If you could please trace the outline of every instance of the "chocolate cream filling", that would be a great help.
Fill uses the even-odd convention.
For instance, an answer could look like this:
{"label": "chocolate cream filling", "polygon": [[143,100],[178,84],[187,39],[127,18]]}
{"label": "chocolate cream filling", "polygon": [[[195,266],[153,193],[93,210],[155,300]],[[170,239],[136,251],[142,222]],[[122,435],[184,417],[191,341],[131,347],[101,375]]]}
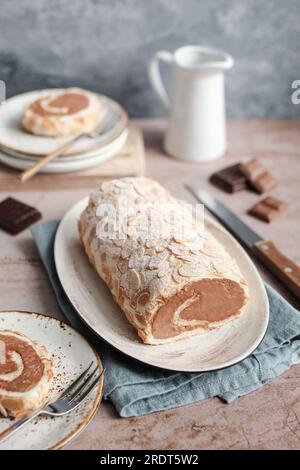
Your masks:
{"label": "chocolate cream filling", "polygon": [[13,336],[1,335],[0,333],[0,341],[4,341],[5,345],[6,358],[4,363],[0,363],[0,376],[18,371],[18,366],[12,357],[13,353],[15,352],[21,357],[23,365],[23,369],[19,376],[17,376],[14,380],[8,381],[9,380],[0,379],[0,389],[4,389],[11,392],[25,392],[31,389],[36,385],[37,385],[43,375],[44,369],[44,365],[39,356],[33,347],[24,341]]}
{"label": "chocolate cream filling", "polygon": [[[211,328],[211,324],[224,321],[229,318],[238,315],[246,300],[246,296],[244,291],[238,283],[229,279],[203,279],[187,286],[167,300],[165,304],[159,309],[154,319],[152,326],[152,333],[154,338],[161,339],[173,337],[190,330],[200,327],[208,329]],[[175,324],[176,319],[182,321],[186,324]],[[187,324],[196,320],[198,324]]]}
{"label": "chocolate cream filling", "polygon": [[[76,93],[68,93],[59,96],[55,98],[51,101],[47,102],[47,108],[51,108],[49,109],[44,109],[43,105],[43,101],[48,98],[44,97],[35,101],[31,106],[32,111],[40,116],[55,115],[59,116],[68,114],[67,115],[76,113],[84,109],[88,106],[89,102],[88,98],[86,96]],[[62,113],[57,110],[55,112],[55,108],[65,108],[69,111]],[[50,110],[53,108],[53,111]]]}

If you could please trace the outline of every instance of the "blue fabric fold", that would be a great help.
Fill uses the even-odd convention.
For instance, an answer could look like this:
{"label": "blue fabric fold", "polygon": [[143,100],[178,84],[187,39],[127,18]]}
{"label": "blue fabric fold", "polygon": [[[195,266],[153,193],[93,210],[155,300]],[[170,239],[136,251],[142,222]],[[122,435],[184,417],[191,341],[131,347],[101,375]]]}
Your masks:
{"label": "blue fabric fold", "polygon": [[238,364],[219,371],[204,373],[175,373],[157,369],[140,363],[123,355],[112,348],[98,337],[84,324],[67,298],[59,281],[56,271],[53,252],[55,236],[59,221],[54,220],[31,227],[31,231],[59,304],[66,318],[72,326],[80,331],[93,343],[102,359],[106,370],[105,378],[104,397],[112,401],[120,416],[125,417],[137,416],[181,406],[216,396],[229,403],[240,396],[247,394],[261,387],[267,382],[286,371],[294,364],[300,362],[300,313],[287,302],[273,289],[266,284],[266,288],[270,304],[270,321],[265,337],[253,354]]}

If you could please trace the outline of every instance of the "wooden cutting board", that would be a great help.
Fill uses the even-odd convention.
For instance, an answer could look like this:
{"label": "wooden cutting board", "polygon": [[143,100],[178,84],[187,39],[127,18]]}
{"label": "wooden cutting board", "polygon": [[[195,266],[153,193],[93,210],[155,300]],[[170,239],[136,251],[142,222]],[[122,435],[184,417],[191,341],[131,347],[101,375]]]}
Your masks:
{"label": "wooden cutting board", "polygon": [[93,188],[101,179],[105,179],[129,176],[136,176],[143,175],[145,171],[145,155],[143,137],[141,132],[136,127],[130,127],[127,142],[118,154],[97,166],[77,172],[54,174],[38,174],[28,181],[24,183],[20,183],[16,177],[19,171],[0,163],[0,190],[13,190],[38,189],[42,188],[50,190],[73,188]]}

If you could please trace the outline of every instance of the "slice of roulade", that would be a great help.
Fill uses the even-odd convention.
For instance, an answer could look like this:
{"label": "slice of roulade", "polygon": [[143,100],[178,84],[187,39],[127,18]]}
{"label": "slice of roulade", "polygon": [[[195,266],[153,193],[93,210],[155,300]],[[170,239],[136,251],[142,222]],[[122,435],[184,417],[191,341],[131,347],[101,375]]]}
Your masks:
{"label": "slice of roulade", "polygon": [[0,415],[19,418],[28,415],[40,408],[46,403],[54,374],[53,369],[53,358],[44,345],[37,341],[33,341],[22,334],[14,331],[6,330],[0,330]]}
{"label": "slice of roulade", "polygon": [[101,107],[99,98],[94,93],[78,88],[70,88],[68,89],[50,90],[46,92],[41,92],[41,96],[28,106],[25,110],[22,119],[22,124],[25,130],[31,133],[39,135],[57,137],[65,136],[93,131],[100,122],[101,114]]}
{"label": "slice of roulade", "polygon": [[[145,343],[152,344],[166,343],[218,327],[240,315],[243,311],[248,299],[248,287],[236,263],[206,227],[202,232],[193,211],[189,211],[190,219],[185,220],[186,205],[174,198],[161,186],[153,180],[145,178],[125,178],[105,182],[90,197],[88,205],[81,215],[79,222],[79,232],[81,241],[91,263],[112,292],[113,297]],[[178,230],[184,219],[185,229],[181,235]],[[166,217],[166,208],[171,208],[171,217]],[[110,217],[115,214],[115,220]]]}

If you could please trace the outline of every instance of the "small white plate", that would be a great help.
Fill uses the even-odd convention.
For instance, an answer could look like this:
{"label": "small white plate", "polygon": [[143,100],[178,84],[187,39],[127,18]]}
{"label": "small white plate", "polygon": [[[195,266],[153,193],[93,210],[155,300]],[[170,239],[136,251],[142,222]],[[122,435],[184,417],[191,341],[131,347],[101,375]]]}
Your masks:
{"label": "small white plate", "polygon": [[[102,364],[98,355],[85,339],[81,335],[68,325],[55,319],[45,315],[27,312],[10,312],[0,312],[0,328],[14,330],[24,334],[33,340],[37,339],[47,347],[54,357],[55,363],[55,370],[54,393],[64,389],[93,361],[98,364],[101,371]],[[56,449],[61,448],[74,437],[88,424],[95,412],[101,400],[103,387],[103,375],[98,386],[76,410],[68,415],[60,417],[54,417],[40,416],[2,443],[0,443],[0,450],[33,450]],[[4,431],[12,422],[4,418],[0,418],[0,432]]]}
{"label": "small white plate", "polygon": [[269,317],[269,307],[267,295],[262,281],[252,261],[232,236],[209,217],[206,217],[206,222],[215,237],[237,261],[242,272],[249,285],[250,297],[245,313],[238,318],[217,329],[172,343],[161,345],[144,345],[138,338],[136,333],[112,298],[109,290],[92,267],[80,243],[77,227],[77,223],[81,213],[87,205],[87,197],[75,205],[65,216],[59,226],[55,241],[55,262],[59,278],[64,289],[71,302],[81,317],[92,330],[114,347],[127,355],[145,363],[165,369],[178,371],[199,372],[214,370],[227,367],[241,361],[253,352],[264,337],[267,328]]}
{"label": "small white plate", "polygon": [[[40,171],[40,173],[61,173],[77,171],[90,168],[102,163],[115,155],[121,150],[125,143],[128,135],[128,131],[126,128],[121,135],[113,142],[98,151],[92,151],[87,154],[83,154],[65,157],[59,157],[46,165]],[[15,156],[4,153],[0,148],[0,161],[6,165],[17,169],[24,170],[31,167],[37,159],[35,158],[28,157],[17,153]]]}
{"label": "small white plate", "polygon": [[[75,161],[86,160],[90,158],[96,157],[100,157],[104,154],[106,154],[116,148],[119,150],[126,140],[126,138],[128,135],[128,128],[126,128],[119,137],[118,137],[112,142],[103,147],[78,154],[70,154],[66,155],[62,154],[52,162],[59,163],[67,163]],[[29,161],[32,163],[34,163],[43,157],[35,155],[31,155],[15,151],[16,150],[9,149],[0,146],[0,151],[6,155],[14,157],[25,161]]]}
{"label": "small white plate", "polygon": [[[54,151],[60,146],[70,139],[70,136],[62,138],[44,137],[31,134],[22,129],[21,124],[22,115],[26,107],[43,93],[43,94],[54,90],[40,90],[21,94],[7,100],[4,104],[0,106],[0,145],[7,148],[20,153],[39,156],[46,155]],[[65,152],[65,155],[71,154],[72,155],[101,148],[112,142],[121,135],[128,125],[128,117],[126,111],[116,102],[112,99],[103,95],[97,95],[101,103],[102,109],[101,121],[104,126],[106,117],[110,115],[110,110],[116,112],[116,118],[107,131],[102,135],[93,139],[83,138],[74,144],[70,150]]]}

